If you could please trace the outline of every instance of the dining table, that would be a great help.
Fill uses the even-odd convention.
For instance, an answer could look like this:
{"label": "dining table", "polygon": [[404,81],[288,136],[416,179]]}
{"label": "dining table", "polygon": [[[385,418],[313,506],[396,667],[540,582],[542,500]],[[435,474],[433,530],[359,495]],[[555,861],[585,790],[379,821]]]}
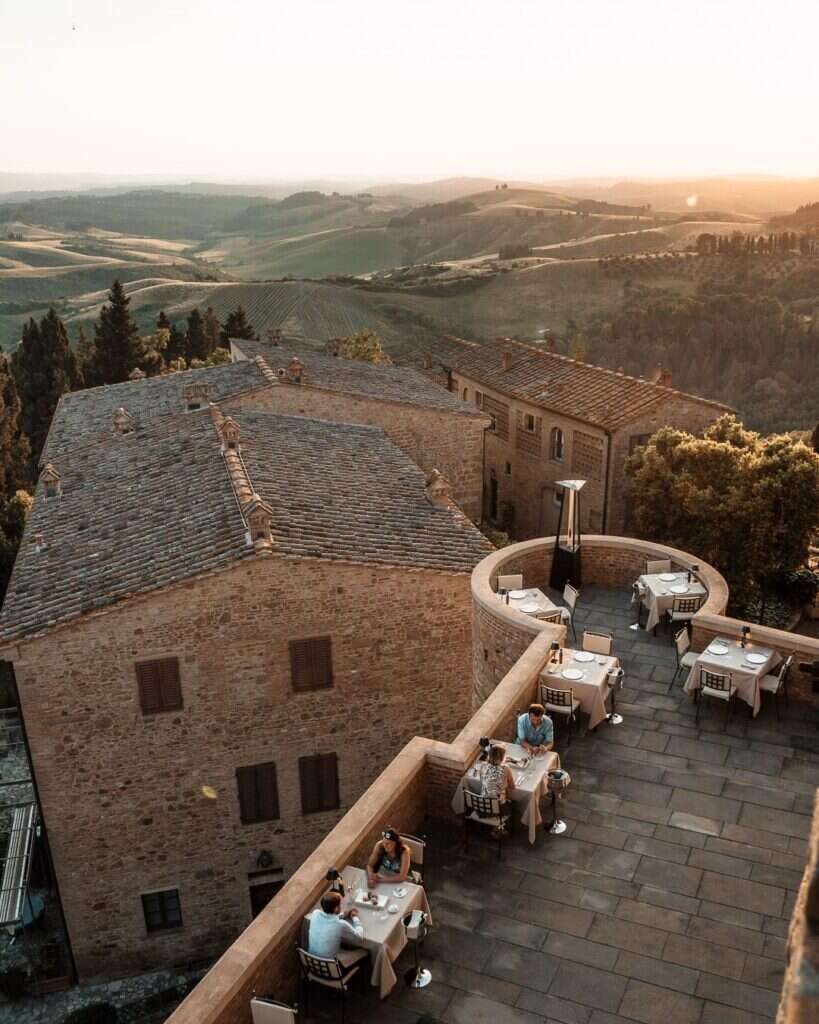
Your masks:
{"label": "dining table", "polygon": [[580,708],[589,718],[589,730],[595,729],[608,715],[605,702],[609,691],[609,674],[620,667],[618,658],[565,648],[562,651],[562,661],[552,656],[540,674],[540,683],[553,689],[572,690],[573,698],[580,701]]}
{"label": "dining table", "polygon": [[[407,881],[400,883],[378,883],[373,887],[368,887],[366,870],[348,864],[340,873],[346,890],[342,908],[346,911],[355,906],[358,911],[360,922],[364,929],[364,936],[344,944],[369,949],[372,964],[371,985],[379,989],[381,999],[388,997],[397,980],[393,965],[407,943],[403,919],[410,911],[419,910],[426,914],[428,925],[432,925],[432,917],[424,887]],[[366,892],[376,893],[383,905],[378,907],[372,906],[363,897]],[[306,914],[302,928],[302,942],[306,949],[310,915]]]}
{"label": "dining table", "polygon": [[[501,744],[507,751],[503,762],[511,768],[516,787],[507,793],[507,798],[521,806],[521,823],[527,827],[530,845],[535,843],[538,826],[543,822],[540,806],[541,797],[549,794],[548,771],[560,768],[560,757],[555,751],[548,751],[540,755],[532,756],[519,744],[507,741],[492,740],[492,745]],[[481,768],[483,764],[478,757],[459,782],[451,804],[453,811],[460,816],[464,813],[463,789],[466,785],[480,793]]]}
{"label": "dining table", "polygon": [[739,640],[716,636],[697,657],[684,684],[684,691],[693,695],[701,686],[701,669],[723,675],[729,675],[738,697],[750,707],[755,718],[761,705],[760,681],[771,669],[778,656],[775,650],[747,641],[744,648]]}
{"label": "dining table", "polygon": [[[548,596],[541,590],[537,588],[523,588],[509,591],[509,606],[519,611],[537,618],[554,615],[555,612],[559,612],[562,618],[568,617],[568,611],[560,606],[554,604]],[[504,596],[499,596],[505,600]]]}
{"label": "dining table", "polygon": [[708,595],[705,588],[695,577],[689,580],[687,571],[644,574],[639,577],[637,583],[642,586],[642,603],[648,612],[645,630],[653,630],[666,612],[672,610],[675,598],[680,597],[699,598],[701,602]]}

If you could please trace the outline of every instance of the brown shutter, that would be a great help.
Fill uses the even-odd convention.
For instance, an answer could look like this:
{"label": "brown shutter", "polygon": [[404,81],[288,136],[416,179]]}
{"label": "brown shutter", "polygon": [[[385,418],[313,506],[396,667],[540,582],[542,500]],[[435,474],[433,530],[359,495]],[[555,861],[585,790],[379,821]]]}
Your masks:
{"label": "brown shutter", "polygon": [[320,637],[312,641],[313,661],[313,670],[314,688],[328,688],[333,686],[331,637]]}
{"label": "brown shutter", "polygon": [[290,641],[291,674],[293,689],[297,692],[303,692],[312,689],[310,684],[311,678],[311,661],[309,641],[299,640]]}
{"label": "brown shutter", "polygon": [[303,692],[332,687],[333,683],[332,662],[332,645],[330,637],[318,637],[290,641],[291,678],[294,691]]}
{"label": "brown shutter", "polygon": [[315,756],[299,758],[299,770],[302,806],[302,814],[314,813],[321,810],[320,785],[318,766],[319,758]]}
{"label": "brown shutter", "polygon": [[276,766],[273,762],[257,766],[256,773],[256,778],[259,815],[262,820],[276,819],[280,817],[277,783]]}
{"label": "brown shutter", "polygon": [[259,811],[257,795],[255,767],[238,767],[236,773],[241,819],[243,823],[250,823],[259,820]]}
{"label": "brown shutter", "polygon": [[162,689],[158,663],[154,661],[135,663],[141,709],[145,713],[154,713],[162,710]]}
{"label": "brown shutter", "polygon": [[321,755],[318,759],[318,771],[319,791],[322,810],[330,810],[337,809],[340,805],[337,764],[337,754]]}
{"label": "brown shutter", "polygon": [[177,657],[157,662],[161,687],[163,710],[179,709],[183,706],[179,673],[179,663]]}

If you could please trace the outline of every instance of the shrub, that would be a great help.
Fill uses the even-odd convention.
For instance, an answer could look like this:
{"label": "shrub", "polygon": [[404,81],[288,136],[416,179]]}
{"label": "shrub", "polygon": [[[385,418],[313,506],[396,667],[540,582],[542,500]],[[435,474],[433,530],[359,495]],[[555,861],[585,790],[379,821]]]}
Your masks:
{"label": "shrub", "polygon": [[62,1024],[117,1024],[117,1009],[110,1003],[95,1003],[76,1009],[63,1018]]}

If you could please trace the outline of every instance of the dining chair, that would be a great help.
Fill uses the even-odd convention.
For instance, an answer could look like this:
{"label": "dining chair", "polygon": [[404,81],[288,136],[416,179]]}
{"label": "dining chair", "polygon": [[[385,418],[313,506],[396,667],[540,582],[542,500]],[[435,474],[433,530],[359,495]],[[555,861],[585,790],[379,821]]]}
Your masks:
{"label": "dining chair", "polygon": [[574,698],[572,690],[555,689],[540,683],[540,702],[548,713],[566,717],[568,726],[567,737],[567,745],[570,745],[571,735],[577,720],[577,712],[580,707],[580,701]]}
{"label": "dining chair", "polygon": [[579,598],[579,591],[572,584],[567,582],[564,587],[563,594],[563,599],[566,605],[564,618],[567,618],[572,631],[573,638],[576,643],[576,632],[574,622],[574,615],[577,602]]}
{"label": "dining chair", "polygon": [[616,711],[616,693],[624,687],[624,671],[621,666],[610,670],[607,674],[606,678],[607,690],[606,697],[611,696],[611,711],[607,714],[606,718],[609,724],[614,725],[622,724],[623,720],[623,716]]}
{"label": "dining chair", "polygon": [[416,884],[423,885],[423,872],[426,843],[424,838],[409,834],[400,834],[401,841],[409,848],[411,857],[411,865],[410,880]]}
{"label": "dining chair", "polygon": [[305,1017],[309,1012],[308,1001],[310,983],[315,983],[341,993],[341,1023],[345,1018],[345,999],[350,980],[359,971],[360,961],[368,956],[367,949],[346,950],[345,953],[354,955],[349,957],[347,965],[342,965],[338,957],[328,958],[315,956],[297,945],[297,952],[304,984],[304,997]]}
{"label": "dining chair", "polygon": [[690,651],[690,636],[687,628],[683,627],[674,637],[674,643],[677,662],[677,666],[669,685],[668,692],[671,692],[677,676],[682,669],[686,669],[690,670],[696,663],[698,655],[694,652]]}
{"label": "dining chair", "polygon": [[262,997],[253,996],[250,1001],[252,1024],[297,1024],[298,1007],[289,1005]]}
{"label": "dining chair", "polygon": [[538,621],[545,622],[552,624],[562,624],[564,616],[563,615],[563,610],[558,608],[553,611],[550,611],[537,616]]}
{"label": "dining chair", "polygon": [[646,574],[649,575],[671,572],[671,559],[660,559],[658,560],[647,560],[646,565]]}
{"label": "dining chair", "polygon": [[497,590],[499,593],[519,589],[523,589],[523,574],[512,574],[508,575],[499,576],[497,582]]}
{"label": "dining chair", "polygon": [[669,627],[673,627],[675,623],[684,623],[688,624],[700,608],[703,598],[699,596],[692,597],[678,596],[674,596],[672,608],[667,610],[666,617]]}
{"label": "dining chair", "polygon": [[639,579],[632,584],[632,604],[636,605],[636,622],[630,626],[631,629],[636,630],[640,629],[642,625],[642,612],[647,591],[646,586]]}
{"label": "dining chair", "polygon": [[787,691],[787,680],[794,661],[794,655],[790,654],[782,663],[777,673],[765,675],[759,682],[759,687],[761,691],[773,694],[775,702],[777,720],[780,720],[779,697],[781,692],[785,698],[786,706],[790,706]]}
{"label": "dining chair", "polygon": [[607,656],[611,656],[613,637],[609,634],[586,630],[583,634],[581,647],[583,651]]}
{"label": "dining chair", "polygon": [[698,693],[695,717],[695,722],[698,723],[699,715],[703,697],[712,698],[726,702],[726,714],[723,731],[727,725],[729,715],[733,710],[736,689],[733,685],[730,674],[714,673],[701,666],[700,673],[700,685]]}
{"label": "dining chair", "polygon": [[507,832],[506,826],[511,823],[512,815],[510,801],[506,802],[502,805],[499,799],[481,796],[472,792],[465,787],[463,792],[464,802],[464,850],[468,855],[469,825],[474,824],[488,826],[495,830],[495,837],[498,841],[498,860],[502,860],[502,844]]}

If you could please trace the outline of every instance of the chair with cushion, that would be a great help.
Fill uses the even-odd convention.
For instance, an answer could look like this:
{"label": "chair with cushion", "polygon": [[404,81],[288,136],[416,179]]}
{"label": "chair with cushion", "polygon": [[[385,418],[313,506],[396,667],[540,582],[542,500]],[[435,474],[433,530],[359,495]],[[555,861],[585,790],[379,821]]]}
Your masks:
{"label": "chair with cushion", "polygon": [[726,702],[726,717],[723,727],[724,731],[729,715],[733,712],[734,700],[736,690],[732,683],[731,674],[724,674],[714,673],[704,668],[700,668],[700,685],[697,695],[697,702],[695,720],[698,724],[700,710],[704,696]]}
{"label": "chair with cushion", "polygon": [[690,670],[695,664],[697,660],[697,654],[690,651],[690,636],[687,628],[684,627],[675,635],[674,640],[675,650],[677,661],[677,667],[670,683],[668,692],[670,692],[676,680],[677,676],[682,669]]}
{"label": "chair with cushion", "polygon": [[647,560],[646,565],[646,575],[651,575],[671,572],[671,559],[661,559],[659,560]]}
{"label": "chair with cushion", "polygon": [[341,992],[341,1020],[343,1024],[345,1016],[345,999],[350,980],[359,971],[360,961],[368,956],[367,949],[343,950],[347,964],[342,964],[338,957],[326,958],[313,955],[303,948],[297,946],[297,952],[304,984],[304,995],[305,1015],[308,1015],[308,998],[310,982]]}
{"label": "chair with cushion", "polygon": [[558,625],[562,624],[564,616],[563,615],[563,609],[557,609],[553,610],[537,616],[539,621]]}
{"label": "chair with cushion", "polygon": [[667,610],[666,617],[669,627],[673,628],[674,624],[683,623],[688,624],[699,609],[702,602],[702,597],[693,597],[675,596],[673,602],[672,608]]}
{"label": "chair with cushion", "polygon": [[794,655],[790,654],[781,664],[777,673],[764,676],[760,681],[759,686],[761,691],[773,694],[775,701],[777,720],[780,720],[779,699],[780,694],[784,695],[787,707],[789,703],[787,688],[787,680],[794,661]]}
{"label": "chair with cushion", "polygon": [[572,690],[556,689],[540,684],[540,701],[549,715],[560,715],[566,718],[568,723],[567,744],[570,744],[571,734],[576,723],[578,710],[580,706],[580,701],[574,698]]}
{"label": "chair with cushion", "polygon": [[400,837],[403,843],[409,848],[411,857],[411,865],[410,880],[416,884],[423,885],[423,871],[426,842],[423,838],[408,834],[401,834]]}
{"label": "chair with cushion", "polygon": [[516,590],[523,589],[523,574],[501,575],[497,580],[497,593],[504,594],[512,590]]}
{"label": "chair with cushion", "polygon": [[563,599],[566,604],[566,608],[562,612],[563,618],[567,620],[572,632],[573,638],[576,642],[576,632],[574,622],[574,615],[577,602],[579,598],[579,591],[569,583],[566,583],[563,592]]}
{"label": "chair with cushion", "polygon": [[463,792],[464,802],[464,850],[468,854],[469,826],[475,824],[491,827],[498,842],[498,861],[502,856],[502,842],[507,833],[507,826],[511,824],[511,808],[509,800],[502,805],[500,799],[481,796],[472,792],[465,787]]}
{"label": "chair with cushion", "polygon": [[586,630],[583,634],[582,641],[582,650],[588,652],[601,655],[611,656],[613,638],[610,634]]}
{"label": "chair with cushion", "polygon": [[297,1024],[298,1007],[292,1007],[283,1003],[262,997],[253,996],[251,1000],[251,1010],[252,1024]]}

